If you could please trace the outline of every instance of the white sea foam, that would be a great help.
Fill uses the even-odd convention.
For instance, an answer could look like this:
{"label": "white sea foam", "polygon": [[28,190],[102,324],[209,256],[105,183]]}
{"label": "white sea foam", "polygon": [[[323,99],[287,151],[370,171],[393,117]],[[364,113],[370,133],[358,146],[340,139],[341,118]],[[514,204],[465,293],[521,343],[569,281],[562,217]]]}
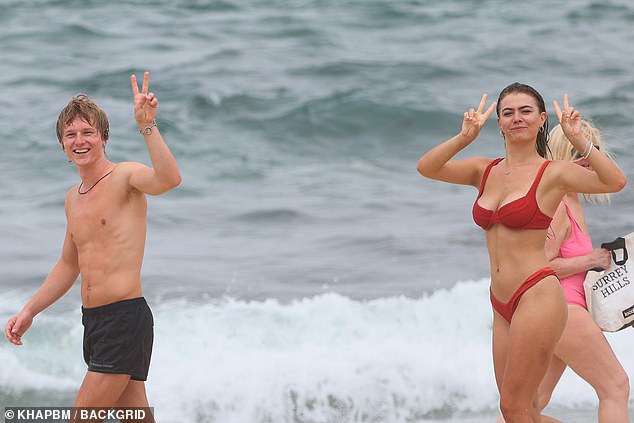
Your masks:
{"label": "white sea foam", "polygon": [[[163,421],[206,421],[230,423],[256,422],[369,422],[378,421],[403,422],[452,414],[489,412],[497,408],[497,393],[494,381],[490,349],[491,311],[487,295],[488,280],[459,282],[452,289],[443,289],[419,298],[392,297],[366,301],[357,301],[332,293],[281,304],[277,300],[247,301],[224,298],[201,303],[178,299],[153,305],[156,337],[148,393],[159,419]],[[0,359],[6,371],[0,372],[1,390],[17,393],[41,389],[72,391],[78,386],[85,370],[81,355],[81,330],[78,310],[39,317],[20,350],[6,343],[0,344]],[[564,407],[593,407],[597,403],[595,393],[574,375],[566,373],[555,393],[552,405]],[[634,367],[634,360],[625,354],[634,347],[634,340],[626,331],[609,336],[612,344],[630,375]],[[1,309],[6,311],[6,295]]]}

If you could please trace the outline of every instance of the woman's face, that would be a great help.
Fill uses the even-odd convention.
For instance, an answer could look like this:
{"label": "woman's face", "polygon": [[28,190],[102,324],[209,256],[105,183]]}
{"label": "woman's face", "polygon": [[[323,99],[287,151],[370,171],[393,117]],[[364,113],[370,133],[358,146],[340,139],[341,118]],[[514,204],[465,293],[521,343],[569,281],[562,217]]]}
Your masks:
{"label": "woman's face", "polygon": [[538,132],[544,123],[547,117],[545,112],[540,112],[535,98],[528,94],[522,93],[512,93],[505,96],[500,102],[498,124],[506,141],[529,139],[535,140]]}

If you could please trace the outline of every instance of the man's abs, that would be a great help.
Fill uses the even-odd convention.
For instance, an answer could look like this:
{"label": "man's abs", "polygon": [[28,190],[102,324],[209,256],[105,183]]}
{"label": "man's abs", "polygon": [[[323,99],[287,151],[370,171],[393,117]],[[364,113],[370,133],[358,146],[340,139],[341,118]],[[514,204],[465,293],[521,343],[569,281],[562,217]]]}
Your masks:
{"label": "man's abs", "polygon": [[81,292],[83,307],[95,307],[142,296],[142,286],[139,272],[130,273],[126,272],[118,272],[110,275],[101,275],[97,277],[93,274],[82,275]]}

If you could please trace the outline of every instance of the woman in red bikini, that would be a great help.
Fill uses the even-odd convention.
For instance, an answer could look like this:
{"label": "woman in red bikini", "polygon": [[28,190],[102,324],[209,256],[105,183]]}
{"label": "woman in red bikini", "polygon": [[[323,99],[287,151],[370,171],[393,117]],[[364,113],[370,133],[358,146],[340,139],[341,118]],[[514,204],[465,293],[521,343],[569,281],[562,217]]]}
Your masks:
{"label": "woman in red bikini", "polygon": [[[566,323],[567,313],[566,301],[561,286],[545,254],[544,246],[548,229],[559,204],[567,192],[588,193],[604,193],[620,191],[625,185],[627,179],[615,164],[591,145],[582,132],[580,115],[569,103],[565,94],[562,111],[555,100],[554,106],[566,136],[593,168],[594,172],[568,161],[547,161],[548,121],[543,98],[536,90],[525,84],[513,83],[501,92],[497,102],[485,109],[488,97],[484,94],[478,107],[465,112],[460,133],[425,153],[418,162],[418,171],[425,177],[456,184],[471,185],[480,190],[473,208],[474,222],[485,230],[490,261],[491,279],[490,297],[494,309],[493,328],[493,356],[496,380],[500,394],[500,408],[507,423],[531,423],[542,422],[538,401],[538,389]],[[474,141],[494,108],[497,112],[499,128],[505,141],[505,157],[500,159],[474,157],[461,160],[451,160],[455,155]]]}

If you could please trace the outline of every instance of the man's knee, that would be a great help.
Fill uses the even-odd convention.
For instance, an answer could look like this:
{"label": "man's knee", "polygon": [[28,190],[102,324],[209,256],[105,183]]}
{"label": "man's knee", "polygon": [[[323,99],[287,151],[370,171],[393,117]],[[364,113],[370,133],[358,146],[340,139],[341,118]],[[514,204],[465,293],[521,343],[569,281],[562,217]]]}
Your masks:
{"label": "man's knee", "polygon": [[526,416],[530,416],[530,410],[525,408],[523,409],[519,408],[515,408],[511,406],[505,406],[501,405],[501,412],[505,422],[508,423],[518,422],[520,418],[525,418]]}
{"label": "man's knee", "polygon": [[507,394],[502,394],[500,401],[500,409],[503,417],[506,423],[511,423],[520,420],[526,416],[530,416],[537,412],[536,408],[537,404],[533,402],[520,399],[519,400],[517,395]]}

